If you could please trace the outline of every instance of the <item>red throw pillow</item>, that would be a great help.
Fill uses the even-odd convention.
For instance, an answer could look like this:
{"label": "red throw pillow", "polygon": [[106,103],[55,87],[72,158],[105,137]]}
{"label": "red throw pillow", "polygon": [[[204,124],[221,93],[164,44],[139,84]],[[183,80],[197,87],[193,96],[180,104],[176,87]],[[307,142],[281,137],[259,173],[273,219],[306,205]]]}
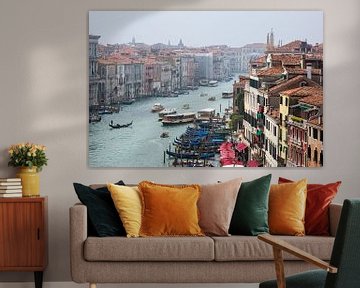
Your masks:
{"label": "red throw pillow", "polygon": [[[336,195],[338,188],[342,181],[338,181],[338,182],[326,184],[307,184],[307,195],[305,217],[305,234],[308,235],[329,236],[329,205]],[[286,183],[293,182],[293,181],[285,178],[279,177],[278,184]]]}

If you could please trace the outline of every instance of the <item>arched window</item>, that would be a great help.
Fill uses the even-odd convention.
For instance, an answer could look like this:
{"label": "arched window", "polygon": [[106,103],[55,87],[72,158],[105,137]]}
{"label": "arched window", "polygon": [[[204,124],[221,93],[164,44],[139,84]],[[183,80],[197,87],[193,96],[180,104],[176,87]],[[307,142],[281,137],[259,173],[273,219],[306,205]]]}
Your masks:
{"label": "arched window", "polygon": [[317,148],[315,148],[314,153],[313,161],[317,163],[318,161],[318,153]]}
{"label": "arched window", "polygon": [[321,151],[320,154],[320,163],[319,161],[320,166],[323,166],[323,151]]}

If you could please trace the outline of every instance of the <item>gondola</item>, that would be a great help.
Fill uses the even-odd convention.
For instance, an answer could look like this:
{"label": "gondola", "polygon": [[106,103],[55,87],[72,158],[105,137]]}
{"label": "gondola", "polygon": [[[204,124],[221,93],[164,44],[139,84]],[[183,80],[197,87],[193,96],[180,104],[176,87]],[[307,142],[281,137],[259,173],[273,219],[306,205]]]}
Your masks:
{"label": "gondola", "polygon": [[124,128],[128,127],[132,125],[133,121],[132,121],[129,123],[121,125],[119,124],[113,124],[112,120],[111,123],[109,125],[111,128],[116,129],[120,128]]}

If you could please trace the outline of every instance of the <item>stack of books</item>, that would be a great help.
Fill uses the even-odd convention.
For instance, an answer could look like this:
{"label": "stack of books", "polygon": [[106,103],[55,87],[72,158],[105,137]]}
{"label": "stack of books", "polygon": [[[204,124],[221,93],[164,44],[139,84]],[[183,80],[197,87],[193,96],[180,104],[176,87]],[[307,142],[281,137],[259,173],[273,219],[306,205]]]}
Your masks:
{"label": "stack of books", "polygon": [[22,197],[22,190],[21,179],[19,178],[0,178],[0,198],[9,197]]}

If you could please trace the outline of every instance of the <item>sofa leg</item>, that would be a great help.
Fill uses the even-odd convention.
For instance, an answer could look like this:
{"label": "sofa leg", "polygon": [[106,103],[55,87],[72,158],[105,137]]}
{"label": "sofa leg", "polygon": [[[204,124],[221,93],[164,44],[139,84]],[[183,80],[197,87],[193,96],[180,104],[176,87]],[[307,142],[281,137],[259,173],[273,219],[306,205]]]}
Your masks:
{"label": "sofa leg", "polygon": [[96,288],[96,283],[89,283],[89,288]]}

